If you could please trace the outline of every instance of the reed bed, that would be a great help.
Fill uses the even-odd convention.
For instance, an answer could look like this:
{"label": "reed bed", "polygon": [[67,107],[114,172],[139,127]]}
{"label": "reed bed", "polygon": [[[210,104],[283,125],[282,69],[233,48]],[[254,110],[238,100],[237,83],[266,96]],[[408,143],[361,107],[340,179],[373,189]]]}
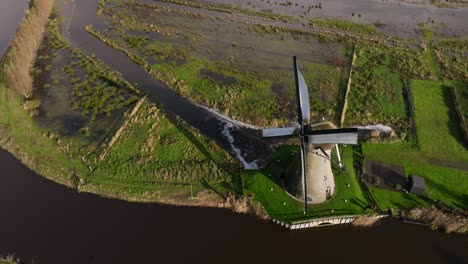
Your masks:
{"label": "reed bed", "polygon": [[2,68],[10,88],[21,94],[27,98],[31,97],[33,93],[33,78],[31,72],[39,46],[41,45],[45,30],[45,27],[52,12],[54,6],[55,0],[31,0],[30,4],[25,17],[21,23],[14,38],[11,43],[9,49],[5,55],[2,62]]}

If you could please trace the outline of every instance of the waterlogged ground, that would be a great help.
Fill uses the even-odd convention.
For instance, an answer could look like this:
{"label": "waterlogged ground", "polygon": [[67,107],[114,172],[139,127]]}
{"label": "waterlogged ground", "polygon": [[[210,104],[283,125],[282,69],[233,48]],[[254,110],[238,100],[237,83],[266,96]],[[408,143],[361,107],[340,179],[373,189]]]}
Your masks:
{"label": "waterlogged ground", "polygon": [[139,92],[130,84],[121,79],[118,73],[109,69],[92,55],[88,55],[79,49],[73,48],[60,36],[59,28],[59,21],[52,18],[47,28],[46,38],[40,50],[33,72],[36,76],[35,81],[36,92],[33,100],[27,101],[27,106],[39,125],[54,134],[72,139],[85,144],[90,144],[96,147],[117,127],[122,123],[123,115],[140,97]]}
{"label": "waterlogged ground", "polygon": [[465,22],[468,12],[468,8],[467,3],[463,4],[453,4],[449,7],[442,8],[435,6],[446,1],[409,0],[390,0],[386,1],[374,0],[356,0],[352,1],[344,0],[330,0],[324,1],[316,0],[312,1],[304,0],[293,0],[289,1],[281,0],[276,1],[260,0],[237,0],[233,1],[223,0],[205,0],[203,2],[233,5],[258,11],[265,11],[308,19],[316,17],[322,17],[341,18],[355,22],[367,23],[380,25],[378,30],[388,34],[406,37],[416,37],[418,34],[418,23],[433,22],[437,25],[436,32],[446,36],[460,37],[468,33],[468,26]]}
{"label": "waterlogged ground", "polygon": [[315,36],[308,34],[297,34],[276,29],[256,23],[252,23],[244,19],[237,20],[221,12],[205,12],[192,9],[188,11],[177,5],[166,6],[157,3],[147,4],[134,1],[127,1],[119,4],[110,2],[99,13],[109,19],[109,26],[104,31],[90,28],[94,35],[98,35],[120,49],[132,53],[140,64],[147,65],[156,71],[164,73],[167,80],[176,91],[198,103],[214,108],[231,117],[256,125],[265,125],[273,123],[285,123],[294,119],[294,89],[294,78],[292,74],[292,55],[297,55],[300,60],[300,68],[310,87],[313,116],[336,120],[338,116],[338,102],[344,88],[347,76],[350,55],[347,47],[337,43],[325,43]]}
{"label": "waterlogged ground", "polygon": [[[94,192],[124,199],[166,202],[175,204],[208,205],[216,206],[224,194],[231,193],[242,193],[240,182],[240,165],[212,140],[205,137],[178,117],[170,113],[166,113],[148,100],[118,73],[108,67],[94,55],[70,45],[61,32],[67,30],[54,15],[48,24],[45,38],[33,69],[36,91],[32,99],[25,100],[22,107],[32,117],[25,120],[40,136],[36,140],[53,148],[51,155],[61,161],[53,165],[58,168],[70,171],[63,175],[51,175],[55,177],[64,178],[67,184],[82,191]],[[69,164],[60,163],[70,159],[79,165],[68,168]]]}

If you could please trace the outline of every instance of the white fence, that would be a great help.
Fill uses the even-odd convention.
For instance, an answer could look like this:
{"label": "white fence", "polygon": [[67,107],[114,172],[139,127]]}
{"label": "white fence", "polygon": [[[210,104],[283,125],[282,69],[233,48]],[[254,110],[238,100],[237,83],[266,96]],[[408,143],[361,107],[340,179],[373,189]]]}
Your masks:
{"label": "white fence", "polygon": [[[347,215],[343,216],[339,216],[320,218],[313,219],[295,222],[290,224],[271,218],[273,222],[278,224],[288,229],[292,230],[309,228],[323,226],[342,224],[346,224],[354,222],[355,220],[364,215]],[[371,216],[377,218],[381,218],[386,215],[379,215],[377,216]]]}

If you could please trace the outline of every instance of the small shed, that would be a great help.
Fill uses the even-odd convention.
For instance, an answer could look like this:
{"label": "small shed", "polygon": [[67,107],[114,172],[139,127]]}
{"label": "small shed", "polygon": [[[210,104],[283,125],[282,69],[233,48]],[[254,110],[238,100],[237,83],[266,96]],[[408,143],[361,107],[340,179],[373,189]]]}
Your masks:
{"label": "small shed", "polygon": [[425,190],[425,180],[423,177],[415,175],[409,175],[409,192],[418,195],[422,195]]}

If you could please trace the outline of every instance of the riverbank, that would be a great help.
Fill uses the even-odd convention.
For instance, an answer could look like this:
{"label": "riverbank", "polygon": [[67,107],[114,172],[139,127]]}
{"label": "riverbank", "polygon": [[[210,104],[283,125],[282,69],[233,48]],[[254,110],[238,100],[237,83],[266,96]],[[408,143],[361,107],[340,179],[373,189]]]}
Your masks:
{"label": "riverbank", "polygon": [[[72,47],[60,36],[58,19],[52,17],[45,32],[46,36],[35,65],[36,93],[32,99],[25,99],[10,88],[5,76],[0,73],[0,136],[0,146],[16,156],[27,166],[45,177],[81,192],[90,192],[110,197],[132,201],[151,202],[196,206],[231,207],[231,203],[224,198],[231,192],[235,197],[238,193],[237,181],[239,166],[225,151],[177,117],[167,114],[151,103],[142,101],[138,109],[131,108],[135,100],[125,101],[138,95],[138,91],[100,61],[78,49]],[[109,118],[112,122],[103,133],[103,126],[96,126],[95,122],[109,124]],[[74,120],[73,127],[67,127],[70,121],[63,117],[68,115]],[[107,99],[104,105],[92,98],[103,97]],[[115,97],[118,108],[107,102]],[[117,109],[128,106],[127,114]],[[102,92],[96,89],[89,90],[90,86],[102,88]],[[74,129],[75,124],[81,126]],[[117,130],[125,124],[122,130]],[[115,137],[117,131],[120,135]]]}
{"label": "riverbank", "polygon": [[[271,263],[278,263],[285,259],[292,261],[301,261],[304,256],[296,253],[314,246],[317,251],[314,256],[316,260],[337,262],[348,261],[363,261],[362,246],[368,250],[366,257],[371,261],[385,254],[386,260],[394,262],[421,261],[428,257],[429,262],[447,263],[451,259],[468,260],[468,256],[465,247],[467,239],[466,235],[454,234],[447,235],[442,232],[435,232],[426,227],[406,224],[392,217],[383,218],[377,226],[369,228],[357,228],[350,225],[337,225],[293,232],[289,232],[277,225],[260,221],[253,217],[234,213],[225,209],[199,208],[168,206],[151,203],[131,203],[75,191],[64,187],[35,174],[6,152],[0,149],[0,165],[6,173],[2,173],[0,179],[0,210],[9,216],[0,218],[0,253],[13,254],[24,263],[87,263],[92,256],[93,262],[118,264],[138,262],[142,263],[154,261],[155,257],[164,262],[183,263],[189,259],[210,262],[203,253],[208,244],[213,251],[214,262],[232,253],[232,249],[242,244],[244,248],[242,255],[233,254],[225,263],[239,263],[247,258],[257,262],[267,261]],[[392,252],[382,253],[378,240],[383,237],[390,242]],[[343,249],[343,254],[333,254],[334,250],[324,243],[327,239],[335,240],[334,247]],[[184,254],[180,254],[180,240],[191,246],[184,247]],[[285,245],[278,245],[278,241],[282,241]]]}

